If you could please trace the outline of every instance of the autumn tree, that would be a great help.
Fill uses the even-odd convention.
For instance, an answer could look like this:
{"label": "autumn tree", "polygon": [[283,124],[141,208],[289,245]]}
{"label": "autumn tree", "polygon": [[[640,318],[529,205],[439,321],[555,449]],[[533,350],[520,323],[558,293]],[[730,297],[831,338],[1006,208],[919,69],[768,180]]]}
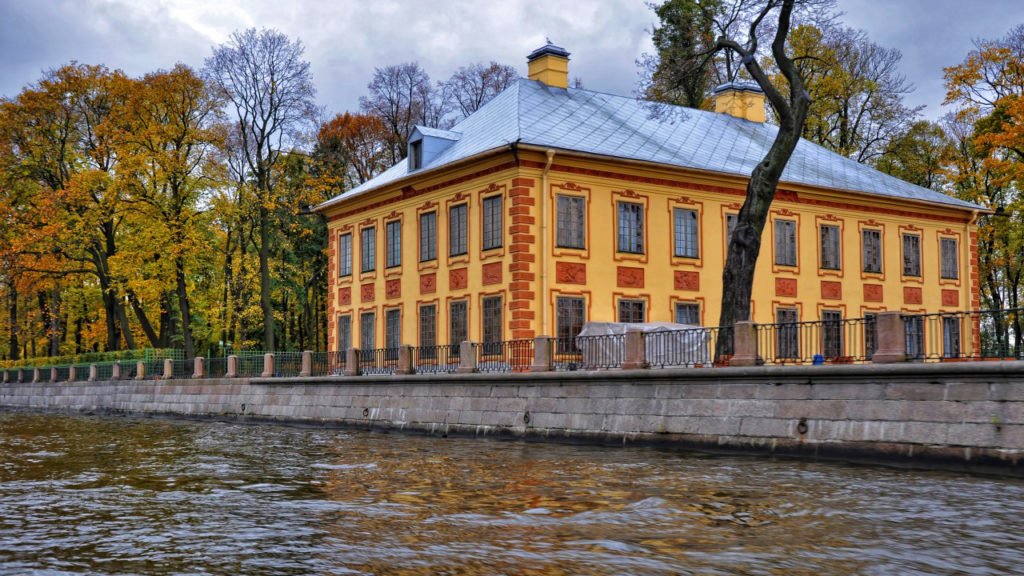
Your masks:
{"label": "autumn tree", "polygon": [[309,63],[303,59],[304,49],[300,41],[293,41],[276,30],[247,30],[233,33],[227,43],[216,48],[206,63],[206,72],[211,81],[231,104],[236,116],[238,144],[256,194],[259,241],[260,300],[263,317],[263,344],[266,350],[274,350],[274,313],[270,264],[274,177],[276,165],[283,153],[297,144],[301,131],[309,127],[316,113],[314,98],[315,93]]}
{"label": "autumn tree", "polygon": [[944,129],[940,124],[925,120],[920,120],[913,123],[902,132],[890,140],[881,154],[871,162],[876,169],[916,185],[936,190],[943,190],[945,186],[944,167],[950,144]]}
{"label": "autumn tree", "polygon": [[171,70],[151,73],[135,84],[119,119],[116,146],[120,159],[121,188],[126,191],[126,201],[146,222],[144,238],[152,251],[160,251],[169,264],[186,358],[195,357],[196,348],[193,337],[193,315],[189,295],[188,267],[202,249],[200,226],[203,213],[201,198],[209,189],[221,185],[223,172],[217,153],[225,142],[225,129],[221,119],[221,96],[185,65],[180,64]]}
{"label": "autumn tree", "polygon": [[[804,24],[793,29],[787,40],[795,63],[812,101],[803,130],[803,137],[842,155],[865,164],[883,154],[893,140],[904,134],[921,109],[904,106],[903,97],[914,89],[897,69],[902,56],[898,50],[882,47],[870,41],[863,31],[841,26]],[[785,89],[786,78],[768,62],[767,67],[776,83]]]}
{"label": "autumn tree", "polygon": [[440,85],[442,97],[460,117],[467,117],[514,83],[519,77],[515,68],[492,61],[488,64],[476,63],[461,67],[447,80]]}
{"label": "autumn tree", "polygon": [[[36,219],[25,225],[17,248],[21,257],[32,257],[32,263],[25,270],[58,278],[87,275],[94,276],[100,285],[106,324],[106,349],[120,349],[122,337],[128,349],[135,346],[120,292],[113,276],[111,260],[118,252],[118,228],[123,216],[119,194],[113,182],[117,160],[110,143],[108,120],[111,111],[121,105],[118,86],[127,80],[122,73],[109,71],[105,67],[71,64],[50,72],[37,84],[26,89],[13,100],[4,103],[0,115],[0,138],[7,143],[10,156],[5,163],[8,175],[19,179],[23,189],[33,188],[34,193],[22,197],[22,216]],[[55,297],[50,309],[56,314],[60,303]]]}
{"label": "autumn tree", "polygon": [[314,171],[319,178],[316,182],[330,192],[326,197],[331,197],[365,182],[389,167],[391,133],[383,120],[375,115],[347,113],[337,115],[320,126],[313,155],[316,164]]}

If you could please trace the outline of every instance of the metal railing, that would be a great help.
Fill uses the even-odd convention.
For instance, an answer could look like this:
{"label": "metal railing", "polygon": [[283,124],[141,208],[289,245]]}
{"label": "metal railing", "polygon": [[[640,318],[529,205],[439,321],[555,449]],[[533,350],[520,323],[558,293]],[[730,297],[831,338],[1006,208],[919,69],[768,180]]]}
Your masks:
{"label": "metal railing", "polygon": [[477,367],[480,372],[528,372],[534,356],[534,339],[518,339],[514,340],[491,342],[484,342],[476,345],[477,355]]}
{"label": "metal railing", "polygon": [[414,368],[417,373],[426,374],[453,373],[458,370],[460,363],[460,345],[437,345],[435,346],[427,346],[411,347],[412,356]]}
{"label": "metal railing", "polygon": [[731,328],[708,327],[656,332],[648,332],[644,334],[647,363],[653,368],[676,367],[709,367],[713,365],[716,343],[721,334],[726,333],[730,339],[732,332]]}
{"label": "metal railing", "polygon": [[582,364],[581,368],[585,370],[619,369],[625,360],[625,342],[626,338],[624,334],[613,334],[610,335],[579,336],[575,338],[575,346],[579,351]]}
{"label": "metal railing", "polygon": [[74,382],[84,382],[88,380],[90,372],[90,364],[75,364],[75,375]]}
{"label": "metal railing", "polygon": [[274,355],[274,363],[275,377],[296,377],[301,373],[302,365],[302,352],[276,352]]}
{"label": "metal railing", "polygon": [[1024,360],[1024,309],[1004,309],[1000,310],[982,310],[927,314],[906,314],[902,316],[904,323],[906,352],[909,359],[919,361],[986,360]]}
{"label": "metal railing", "polygon": [[263,373],[264,367],[264,356],[261,352],[260,354],[249,354],[237,356],[238,377],[259,377]]}
{"label": "metal railing", "polygon": [[346,351],[330,351],[328,352],[316,352],[312,353],[311,371],[311,376],[328,376],[326,375],[338,376],[343,375],[346,364]]}
{"label": "metal railing", "polygon": [[553,338],[551,343],[552,349],[552,368],[556,371],[574,371],[583,369],[583,354],[577,343],[577,337],[563,337],[561,338]]}
{"label": "metal railing", "polygon": [[399,348],[379,348],[373,349],[358,350],[359,366],[362,373],[368,375],[386,375],[393,374],[397,371]]}
{"label": "metal railing", "polygon": [[226,376],[227,370],[227,358],[223,357],[213,358],[205,359],[205,366],[207,377],[212,378],[222,378]]}
{"label": "metal railing", "polygon": [[869,361],[877,345],[877,332],[875,319],[870,318],[859,318],[756,325],[758,355],[767,364],[779,365],[806,364],[839,364],[862,363]]}

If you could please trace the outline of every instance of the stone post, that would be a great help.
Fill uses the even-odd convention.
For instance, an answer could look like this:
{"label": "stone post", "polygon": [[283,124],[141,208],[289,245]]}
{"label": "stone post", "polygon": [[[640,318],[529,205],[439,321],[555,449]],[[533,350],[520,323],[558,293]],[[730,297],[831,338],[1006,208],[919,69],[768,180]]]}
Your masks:
{"label": "stone post", "polygon": [[872,363],[894,363],[906,361],[906,343],[905,326],[901,312],[897,311],[879,312],[876,318],[877,347],[871,359]]}
{"label": "stone post", "polygon": [[313,351],[303,351],[301,359],[301,367],[299,375],[301,377],[308,377],[312,376],[312,359]]}
{"label": "stone post", "polygon": [[405,375],[414,374],[415,370],[413,364],[413,350],[411,345],[404,344],[399,346],[398,353],[398,359],[395,373],[399,375]]}
{"label": "stone post", "polygon": [[50,368],[49,381],[52,382],[57,382],[58,380],[58,370],[55,366]]}
{"label": "stone post", "polygon": [[225,378],[238,378],[238,357],[235,355],[228,355],[227,360]]}
{"label": "stone post", "polygon": [[41,371],[38,367],[34,367],[33,370],[33,378],[32,382],[35,383],[41,382],[42,377],[41,375]]}
{"label": "stone post", "polygon": [[146,363],[143,361],[137,361],[137,367],[135,379],[138,380],[144,380],[146,377]]}
{"label": "stone post", "polygon": [[173,365],[174,361],[168,358],[164,360],[163,372],[162,379],[169,380],[173,378]]}
{"label": "stone post", "polygon": [[646,369],[649,365],[646,360],[646,347],[645,334],[642,330],[636,329],[628,329],[625,336],[625,354],[621,369],[625,370],[640,369]]}
{"label": "stone post", "polygon": [[344,372],[344,376],[359,376],[361,373],[359,362],[359,350],[352,348],[346,349],[346,362]]}
{"label": "stone post", "polygon": [[465,341],[460,343],[460,364],[457,373],[475,373],[479,371],[477,365],[477,346],[474,342]]}
{"label": "stone post", "polygon": [[536,336],[534,339],[534,360],[530,367],[530,372],[544,372],[553,370],[553,339],[547,336]]}
{"label": "stone post", "polygon": [[112,373],[111,380],[120,380],[122,377],[122,373],[120,361],[115,361],[112,367]]}
{"label": "stone post", "polygon": [[69,367],[69,369],[68,382],[72,382],[76,381],[77,377],[77,366],[73,365]]}
{"label": "stone post", "polygon": [[205,358],[201,357],[194,357],[194,370],[192,376],[193,379],[201,379],[206,377],[206,371]]}
{"label": "stone post", "polygon": [[749,321],[739,321],[734,324],[733,331],[733,355],[729,362],[729,366],[754,366],[760,363],[758,357],[756,323]]}
{"label": "stone post", "polygon": [[264,367],[260,377],[264,378],[270,378],[274,377],[275,373],[275,359],[274,354],[270,353],[266,353],[264,356]]}
{"label": "stone post", "polygon": [[92,363],[89,367],[89,371],[88,382],[95,382],[98,378],[98,366]]}

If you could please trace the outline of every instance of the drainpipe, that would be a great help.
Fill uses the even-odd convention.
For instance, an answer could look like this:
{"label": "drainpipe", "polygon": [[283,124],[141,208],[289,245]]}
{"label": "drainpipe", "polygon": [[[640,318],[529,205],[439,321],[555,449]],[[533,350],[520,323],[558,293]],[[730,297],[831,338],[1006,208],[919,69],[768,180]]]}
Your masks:
{"label": "drainpipe", "polygon": [[541,232],[539,246],[539,257],[541,261],[540,289],[541,311],[541,335],[552,336],[548,329],[547,286],[548,263],[547,242],[548,219],[546,215],[547,211],[548,191],[548,173],[555,155],[555,150],[550,149],[546,150],[547,161],[542,173],[542,178],[540,212]]}

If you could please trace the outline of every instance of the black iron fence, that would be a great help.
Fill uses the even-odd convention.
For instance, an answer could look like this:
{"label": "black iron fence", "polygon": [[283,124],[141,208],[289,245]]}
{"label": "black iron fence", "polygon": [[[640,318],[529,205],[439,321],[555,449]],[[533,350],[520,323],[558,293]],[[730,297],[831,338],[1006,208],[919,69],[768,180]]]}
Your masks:
{"label": "black iron fence", "polygon": [[1005,309],[1001,310],[984,310],[912,315],[903,315],[907,355],[911,360],[922,361],[987,360],[1024,360],[1024,309]]}
{"label": "black iron fence", "polygon": [[626,338],[624,334],[612,334],[608,335],[579,336],[575,338],[575,345],[579,352],[583,370],[599,370],[620,368],[625,360],[625,346]]}
{"label": "black iron fence", "polygon": [[874,317],[844,319],[838,318],[815,321],[756,325],[757,355],[767,364],[779,365],[794,364],[840,364],[863,363],[870,360],[877,347],[877,323]]}
{"label": "black iron fence", "polygon": [[399,348],[380,348],[374,349],[357,350],[361,373],[369,375],[386,375],[393,374],[397,371],[398,364]]}
{"label": "black iron fence", "polygon": [[425,374],[453,373],[458,370],[460,363],[460,347],[456,345],[438,345],[436,346],[429,346],[411,347],[412,358],[416,373]]}
{"label": "black iron fence", "polygon": [[534,339],[520,339],[514,340],[480,343],[476,345],[477,355],[477,369],[482,372],[528,372],[534,356]]}
{"label": "black iron fence", "polygon": [[717,340],[724,334],[731,339],[732,332],[731,328],[722,329],[718,327],[700,328],[653,332],[644,333],[646,360],[651,368],[678,367],[701,367],[714,365]]}

